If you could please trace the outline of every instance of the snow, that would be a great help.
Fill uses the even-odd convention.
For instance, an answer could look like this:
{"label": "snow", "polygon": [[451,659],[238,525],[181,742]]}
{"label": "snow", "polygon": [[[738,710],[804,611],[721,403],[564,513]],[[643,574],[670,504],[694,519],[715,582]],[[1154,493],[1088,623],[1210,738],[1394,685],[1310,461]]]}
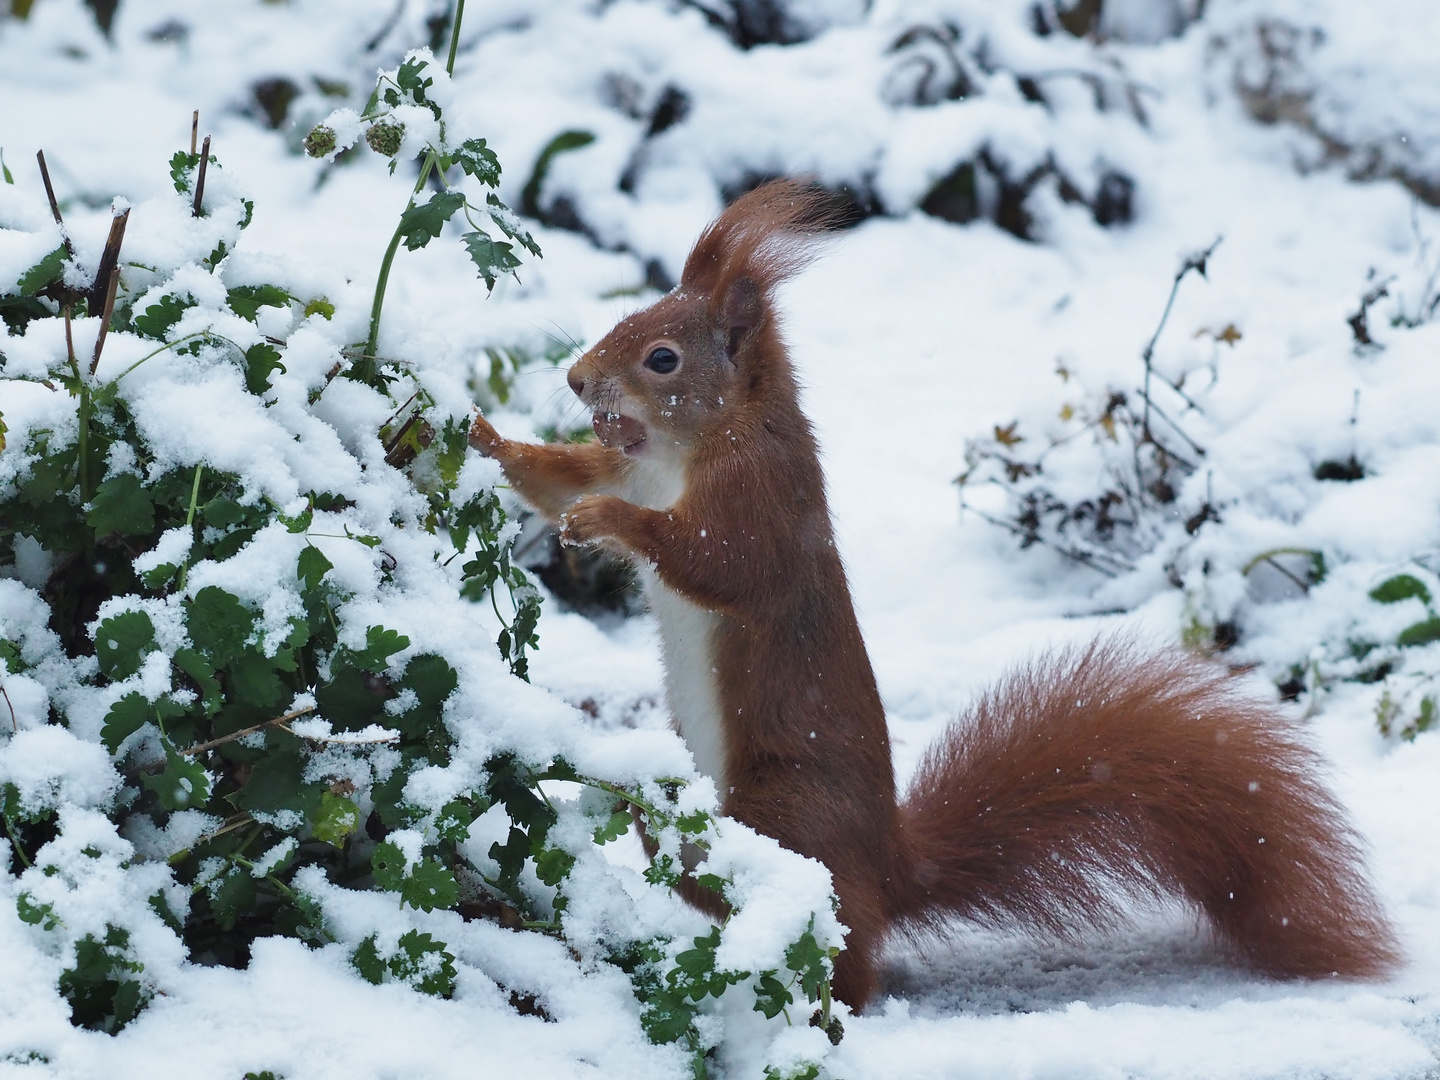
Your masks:
{"label": "snow", "polygon": [[[1294,705],[1369,849],[1372,874],[1406,948],[1407,966],[1378,984],[1270,982],[1224,963],[1182,912],[1139,910],[1135,927],[1058,945],[959,928],[952,940],[896,944],[887,960],[885,991],[831,1050],[819,1031],[721,1011],[708,1020],[731,1076],[822,1057],[832,1077],[1423,1077],[1440,1058],[1440,732],[1404,742],[1375,730],[1382,686],[1337,680],[1356,669],[1349,641],[1387,641],[1426,614],[1418,600],[1379,606],[1365,595],[1396,572],[1417,574],[1437,593],[1440,211],[1415,197],[1440,185],[1440,18],[1431,4],[1213,0],[1106,3],[1103,42],[1032,33],[1028,4],[938,0],[787,4],[796,43],[739,50],[692,5],[470,0],[455,77],[434,87],[465,129],[482,131],[506,168],[502,194],[517,209],[532,161],[557,132],[586,129],[596,141],[553,160],[540,205],[567,198],[594,236],[536,227],[543,251],[489,297],[452,234],[395,260],[381,350],[422,366],[442,410],[463,417],[490,370],[485,346],[541,352],[555,338],[590,342],[655,293],[642,287],[651,259],[673,279],[696,232],[746,178],[795,171],[866,194],[878,209],[781,294],[787,334],[822,447],[839,544],[889,716],[901,782],[949,718],[1008,667],[1044,648],[1120,627],[1169,644],[1192,622],[1244,626],[1232,661],[1262,697],[1298,662],[1323,684]],[[397,404],[331,372],[344,345],[365,338],[373,277],[414,175],[365,150],[331,167],[298,154],[305,132],[336,107],[360,110],[376,76],[428,40],[433,3],[323,0],[218,5],[122,0],[108,41],[79,0],[37,0],[28,19],[0,18],[1,143],[16,185],[0,184],[0,291],[60,243],[32,159],[44,148],[82,269],[96,265],[117,193],[132,205],[125,257],[155,267],[204,257],[235,230],[242,194],[255,200],[255,222],[216,276],[142,282],[214,302],[223,286],[277,281],[301,301],[252,323],[198,305],[170,336],[212,327],[244,349],[266,333],[289,337],[285,371],[262,409],[227,356],[149,356],[153,343],[112,332],[99,373],[121,383],[164,468],[205,460],[295,513],[303,491],[352,491],[356,506],[315,516],[316,543],[358,599],[341,613],[348,642],[383,622],[412,641],[392,662],[443,648],[462,677],[445,717],[459,740],[451,765],[417,774],[406,794],[433,805],[470,786],[494,746],[565,755],[582,771],[626,782],[693,773],[688,751],[664,729],[658,637],[648,618],[593,622],[546,600],[530,689],[503,675],[489,613],[458,618],[451,581],[425,567],[432,550],[391,525],[424,515],[423,499],[383,478],[374,432]],[[183,909],[162,862],[216,825],[195,811],[120,837],[104,816],[120,782],[97,738],[106,711],[124,691],[165,692],[161,655],[121,686],[95,692],[46,627],[44,554],[26,550],[0,588],[0,637],[18,643],[26,671],[0,673],[0,774],[27,807],[59,806],[63,828],[46,853],[64,873],[0,875],[0,1072],[54,1076],[471,1076],[477,1067],[554,1076],[686,1076],[683,1053],[646,1043],[623,975],[550,939],[440,912],[399,914],[390,898],[305,880],[337,931],[336,945],[261,938],[245,971],[192,964],[146,900],[158,890]],[[1116,389],[1133,392],[1180,259],[1221,237],[1205,276],[1185,279],[1155,351],[1156,370],[1184,384],[1201,409],[1163,398],[1207,453],[1134,570],[1112,581],[1014,540],[958,505],[967,442],[1015,420],[1032,447],[1070,431],[1058,415]],[[68,959],[14,913],[20,892],[51,904],[76,936],[122,917],[162,994],[117,1037],[73,1029],[53,983]],[[725,964],[757,966],[802,930],[824,870],[723,821],[710,866],[733,871],[749,905],[727,930]],[[982,217],[961,227],[916,209],[935,182],[985,147],[1012,180],[1050,162],[1089,200],[1110,168],[1133,178],[1135,221],[1106,229],[1046,175],[1027,201],[1034,239],[1021,240]],[[258,640],[273,650],[299,600],[293,561],[306,540],[272,525],[234,559],[192,567],[185,592],[219,584],[255,607]],[[704,920],[653,900],[620,843],[586,855],[595,889],[574,899],[570,924],[618,934],[649,924],[697,935]],[[356,976],[347,950],[372,933],[389,950],[408,927],[431,930],[457,957],[458,993],[447,1002]],[[904,105],[905,30],[951,21],[975,92],[966,99]],[[65,396],[33,383],[4,383],[0,486],[22,474],[31,432],[74,438]],[[559,369],[526,367],[506,408],[479,398],[507,436],[585,424]],[[225,166],[206,181],[214,214],[197,222],[165,169],[196,108]],[[364,779],[395,767],[378,727],[314,756],[315,775]],[[37,377],[65,341],[57,319],[0,342],[7,375]],[[1304,591],[1246,565],[1278,547],[1323,551],[1329,574]],[[1413,712],[1440,666],[1437,644],[1399,654],[1389,689]],[[1090,493],[1105,449],[1080,438],[1055,455],[1054,491]],[[282,75],[300,88],[280,131],[264,126],[249,87]],[[652,110],[668,86],[688,95],[685,119],[647,139]],[[1355,455],[1369,475],[1352,484],[1316,481],[1314,465]],[[465,496],[502,483],[495,464],[471,455],[461,474]],[[1347,325],[1365,293],[1385,281],[1362,348]],[[380,553],[344,536],[384,531],[396,581],[380,589]],[[162,648],[184,633],[176,611],[148,605]],[[172,535],[139,566],[182,560],[190,537]],[[512,1011],[510,991],[535,994],[553,1022]],[[1209,498],[1223,519],[1186,534],[1182,521]],[[492,839],[482,817],[466,849],[482,868]],[[76,353],[89,356],[98,325],[75,321]],[[336,738],[318,715],[293,725],[309,738]],[[556,830],[594,828],[577,801]],[[1028,101],[1017,75],[1035,76],[1050,104]],[[407,140],[420,135],[430,111],[407,109]],[[333,320],[301,311],[316,296],[335,304]],[[328,96],[313,77],[347,85],[349,97]],[[971,505],[1003,513],[998,488]],[[70,729],[46,723],[52,705],[74,719]],[[362,135],[353,111],[341,143]]]}

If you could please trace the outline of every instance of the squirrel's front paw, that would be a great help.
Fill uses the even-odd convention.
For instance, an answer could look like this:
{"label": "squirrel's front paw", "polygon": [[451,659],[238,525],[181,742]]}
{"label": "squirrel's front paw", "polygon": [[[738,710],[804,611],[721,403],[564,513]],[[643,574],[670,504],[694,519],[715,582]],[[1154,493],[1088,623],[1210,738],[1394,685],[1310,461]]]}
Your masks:
{"label": "squirrel's front paw", "polygon": [[599,542],[614,536],[617,518],[625,504],[624,500],[607,495],[581,497],[567,512],[561,515],[560,539],[565,545],[577,546]]}
{"label": "squirrel's front paw", "polygon": [[493,456],[505,441],[482,414],[476,411],[469,430],[468,439],[470,445],[486,456]]}

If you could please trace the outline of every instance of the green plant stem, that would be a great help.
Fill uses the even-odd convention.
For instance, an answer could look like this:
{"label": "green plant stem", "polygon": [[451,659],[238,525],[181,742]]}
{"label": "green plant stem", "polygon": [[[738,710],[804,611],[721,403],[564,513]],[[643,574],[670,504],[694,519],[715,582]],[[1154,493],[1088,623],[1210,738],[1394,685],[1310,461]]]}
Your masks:
{"label": "green plant stem", "polygon": [[[385,252],[377,279],[364,355],[357,366],[356,374],[360,381],[371,382],[375,378],[379,330],[384,298],[392,265],[403,235],[398,225]],[[447,74],[453,75],[465,0],[457,0],[451,31],[451,40],[446,68]],[[436,163],[435,151],[428,151],[422,165],[419,177],[407,204],[407,211],[415,202],[415,198],[424,188]]]}
{"label": "green plant stem", "polygon": [[459,31],[463,16],[465,0],[456,0],[449,52],[446,66],[447,74],[453,75],[454,67],[458,49]]}
{"label": "green plant stem", "polygon": [[229,344],[243,354],[244,350],[240,348],[233,340],[214,333],[209,330],[202,330],[187,334],[145,355],[116,376],[108,385],[113,386],[126,376],[150,359],[177,346],[186,341],[197,338],[208,338],[218,341],[223,341]]}
{"label": "green plant stem", "polygon": [[4,819],[5,832],[11,843],[12,847],[26,868],[32,868],[33,864],[21,845],[13,830],[11,819],[8,815],[0,815]]}
{"label": "green plant stem", "polygon": [[[191,497],[187,513],[186,524],[187,530],[191,530],[193,539],[193,523],[197,507],[198,497],[203,470],[203,463],[198,463],[196,468]],[[179,591],[184,591],[188,574],[188,568],[191,561],[188,554],[183,567],[182,565],[179,581]]]}
{"label": "green plant stem", "polygon": [[[403,236],[402,227],[398,225],[387,248],[381,264],[372,305],[368,336],[364,354],[357,368],[357,374],[361,381],[369,382],[374,379],[376,363],[380,322],[384,299],[392,264]],[[424,187],[436,162],[434,151],[428,151],[416,184],[407,203],[407,210],[415,204],[415,198]]]}

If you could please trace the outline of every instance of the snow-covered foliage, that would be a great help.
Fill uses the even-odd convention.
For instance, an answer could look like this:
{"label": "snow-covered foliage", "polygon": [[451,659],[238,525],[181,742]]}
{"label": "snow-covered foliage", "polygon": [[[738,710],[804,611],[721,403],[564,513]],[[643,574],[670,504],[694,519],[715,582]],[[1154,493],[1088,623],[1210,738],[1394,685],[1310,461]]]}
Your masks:
{"label": "snow-covered foliage", "polygon": [[[451,4],[438,0],[293,0],[289,3],[33,0],[0,17],[0,310],[7,322],[0,387],[0,791],[0,1064],[27,1075],[436,1076],[500,1074],[685,1076],[699,1058],[724,1076],[1323,1076],[1417,1077],[1436,1067],[1440,975],[1439,740],[1428,731],[1440,694],[1436,353],[1440,351],[1440,87],[1434,5],[1156,0],[614,0],[468,0],[450,72]],[[857,226],[784,295],[790,341],[823,445],[841,545],[891,721],[899,778],[966,698],[1027,651],[1114,623],[1206,651],[1299,703],[1374,854],[1375,876],[1409,949],[1410,968],[1382,987],[1270,984],[1218,964],[1169,912],[1120,942],[1035,946],[980,934],[896,947],[885,999],[832,1042],[814,1026],[828,950],[841,943],[823,869],[714,814],[716,794],[666,727],[649,620],[584,620],[518,572],[516,506],[492,465],[464,451],[463,425],[477,400],[507,435],[561,434],[581,426],[555,361],[674,280],[693,237],[731,195],[780,172],[810,174],[848,203]],[[685,843],[696,840],[736,910],[719,933],[669,891]],[[107,236],[128,209],[113,312],[99,348]],[[195,215],[200,153],[185,153],[194,108],[214,153]],[[43,148],[65,220],[57,227],[32,157]],[[647,855],[621,799],[641,806],[657,850]]]}

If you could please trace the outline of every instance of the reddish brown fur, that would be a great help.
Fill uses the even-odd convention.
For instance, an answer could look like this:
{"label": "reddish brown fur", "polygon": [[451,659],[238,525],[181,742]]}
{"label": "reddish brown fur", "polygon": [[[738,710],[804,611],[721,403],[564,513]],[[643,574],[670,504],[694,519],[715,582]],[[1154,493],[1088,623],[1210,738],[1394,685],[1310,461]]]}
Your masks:
{"label": "reddish brown fur", "polygon": [[[572,368],[570,384],[597,413],[621,416],[647,439],[631,448],[526,446],[503,439],[477,417],[471,442],[497,458],[521,494],[558,522],[571,542],[607,542],[652,565],[662,585],[718,617],[710,643],[725,737],[723,811],[830,867],[849,935],[836,969],[836,995],[857,1008],[875,991],[874,956],[891,929],[932,927],[953,915],[1060,931],[1071,921],[1114,915],[1109,898],[1120,887],[1175,894],[1195,904],[1255,966],[1280,975],[1376,975],[1396,959],[1394,940],[1362,877],[1353,839],[1333,801],[1313,779],[1314,757],[1291,740],[1279,715],[1228,692],[1219,676],[1173,654],[1141,658],[1113,643],[1039,663],[1004,682],[930,752],[903,807],[897,805],[884,713],[834,541],[816,447],[769,297],[774,286],[805,263],[807,236],[827,226],[823,200],[814,190],[782,180],[738,199],[696,242],[677,290],[620,324]],[[647,461],[680,461],[684,488],[672,506],[646,507],[619,495],[638,484]],[[641,363],[659,346],[682,358],[675,375],[659,375]]]}

